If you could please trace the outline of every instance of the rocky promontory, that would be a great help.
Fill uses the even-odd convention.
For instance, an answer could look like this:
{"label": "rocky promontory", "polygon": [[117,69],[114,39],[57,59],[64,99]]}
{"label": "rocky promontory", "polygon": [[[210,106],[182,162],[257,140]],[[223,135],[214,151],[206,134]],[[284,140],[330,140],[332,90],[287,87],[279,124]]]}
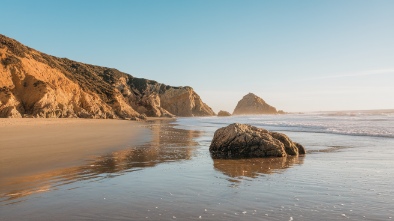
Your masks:
{"label": "rocky promontory", "polygon": [[263,99],[252,93],[248,93],[250,94],[245,95],[238,103],[236,107],[233,112],[233,115],[243,115],[262,114],[276,114],[278,113],[275,107],[272,106],[266,103]]}
{"label": "rocky promontory", "polygon": [[219,111],[217,116],[221,117],[232,116],[230,115],[232,114],[227,111],[219,110],[221,111]]}
{"label": "rocky promontory", "polygon": [[215,115],[211,108],[203,102],[197,93],[190,87],[174,87],[143,78],[137,78],[112,68],[102,67],[56,57],[39,52],[3,35],[0,35],[0,117],[41,117],[45,118],[52,117],[60,118],[67,117],[94,118],[144,118],[145,116],[158,117],[185,116],[211,116]]}
{"label": "rocky promontory", "polygon": [[283,133],[271,132],[264,129],[245,124],[234,123],[222,128],[218,129],[215,133],[209,149],[213,158],[249,158],[272,157],[277,157],[296,156],[300,154],[305,154],[305,150],[303,146],[293,141]]}

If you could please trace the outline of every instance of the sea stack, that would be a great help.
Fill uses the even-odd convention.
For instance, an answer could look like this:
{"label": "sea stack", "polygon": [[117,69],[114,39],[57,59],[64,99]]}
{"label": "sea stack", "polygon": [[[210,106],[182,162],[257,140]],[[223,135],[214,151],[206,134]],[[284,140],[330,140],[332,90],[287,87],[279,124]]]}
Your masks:
{"label": "sea stack", "polygon": [[226,111],[221,110],[219,111],[217,116],[222,117],[231,116],[231,114],[227,111]]}
{"label": "sea stack", "polygon": [[250,94],[245,95],[238,103],[236,107],[233,112],[233,115],[247,115],[266,114],[276,114],[278,113],[275,107],[272,106],[266,103],[263,99],[252,93],[248,93]]}
{"label": "sea stack", "polygon": [[17,118],[24,117],[57,118],[99,118],[142,119],[146,117],[199,116],[214,116],[215,114],[209,106],[204,103],[196,92],[190,86],[176,87],[167,85],[151,80],[135,77],[112,68],[97,66],[48,55],[28,47],[4,35],[0,35],[0,117],[5,118],[13,117]]}

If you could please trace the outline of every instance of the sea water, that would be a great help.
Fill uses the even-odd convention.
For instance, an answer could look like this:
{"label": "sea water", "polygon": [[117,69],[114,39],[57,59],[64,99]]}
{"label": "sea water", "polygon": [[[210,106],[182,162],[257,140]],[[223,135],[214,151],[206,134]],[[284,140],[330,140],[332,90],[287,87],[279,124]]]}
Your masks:
{"label": "sea water", "polygon": [[[0,220],[394,220],[394,192],[392,187],[394,183],[394,111],[353,111],[351,112],[324,112],[296,114],[248,116],[179,118],[170,124],[156,121],[149,124],[154,134],[152,142],[138,147],[133,147],[104,156],[80,166],[40,177],[17,182],[12,186],[7,186],[0,196]],[[208,150],[215,130],[231,123],[245,123],[286,134],[293,140],[302,144],[307,149],[307,155],[299,157],[231,160],[212,159]]]}
{"label": "sea water", "polygon": [[211,132],[221,126],[225,126],[233,122],[243,123],[265,128],[269,130],[286,132],[313,133],[321,133],[341,135],[363,136],[376,137],[383,137],[394,138],[394,111],[386,110],[381,111],[373,111],[331,112],[320,112],[291,114],[273,115],[241,115],[229,117],[207,117],[185,118],[179,118],[177,122],[179,128],[188,129],[195,128],[209,132]]}

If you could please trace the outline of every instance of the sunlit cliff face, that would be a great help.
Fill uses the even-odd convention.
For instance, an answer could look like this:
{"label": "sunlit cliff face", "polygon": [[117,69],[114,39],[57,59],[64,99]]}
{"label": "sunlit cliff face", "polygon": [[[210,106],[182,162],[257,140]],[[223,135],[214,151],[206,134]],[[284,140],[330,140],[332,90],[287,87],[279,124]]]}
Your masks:
{"label": "sunlit cliff face", "polygon": [[68,118],[72,117],[87,118],[118,118],[122,119],[133,118],[144,118],[144,116],[159,117],[188,116],[211,116],[215,114],[209,106],[203,102],[197,93],[190,86],[174,87],[143,78],[137,78],[112,68],[97,66],[74,61],[64,58],[59,58],[39,52],[3,35],[0,35],[0,117],[15,117]]}

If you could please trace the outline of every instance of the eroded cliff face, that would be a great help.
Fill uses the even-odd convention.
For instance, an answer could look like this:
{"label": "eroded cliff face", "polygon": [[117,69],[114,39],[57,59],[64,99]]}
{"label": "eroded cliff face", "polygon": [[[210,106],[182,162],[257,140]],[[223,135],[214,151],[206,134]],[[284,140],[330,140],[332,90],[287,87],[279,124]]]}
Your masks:
{"label": "eroded cliff face", "polygon": [[70,117],[93,118],[131,118],[147,116],[160,117],[185,116],[210,116],[215,114],[209,106],[205,104],[191,87],[173,87],[150,80],[131,76],[115,69],[85,64],[67,59],[50,56],[25,46],[18,42],[0,34],[0,117]]}

